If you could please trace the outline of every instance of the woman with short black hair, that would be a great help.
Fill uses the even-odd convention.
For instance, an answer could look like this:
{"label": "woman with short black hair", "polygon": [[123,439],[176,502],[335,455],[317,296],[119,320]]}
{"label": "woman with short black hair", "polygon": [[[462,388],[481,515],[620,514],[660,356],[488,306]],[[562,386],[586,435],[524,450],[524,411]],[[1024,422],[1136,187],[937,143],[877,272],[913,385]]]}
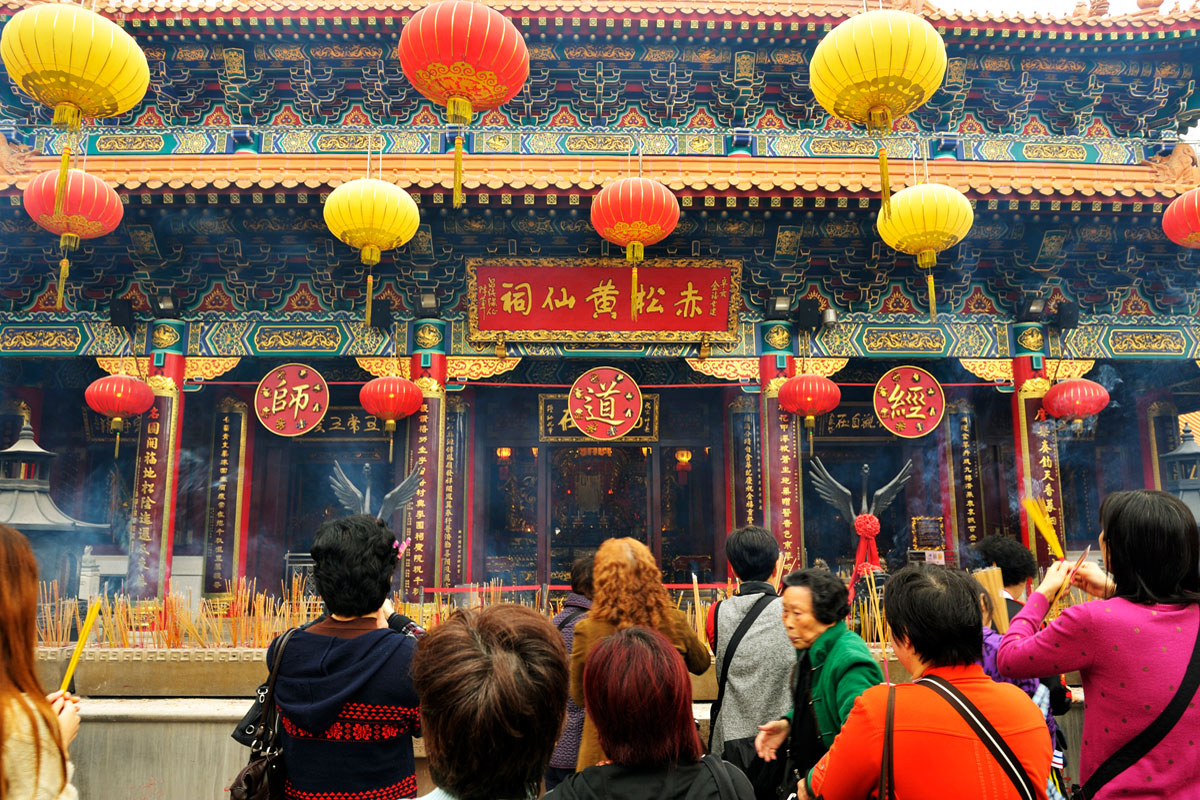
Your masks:
{"label": "woman with short black hair", "polygon": [[[419,733],[419,703],[409,675],[417,641],[404,633],[411,621],[393,611],[388,600],[392,577],[399,562],[399,544],[384,522],[363,514],[325,521],[317,531],[311,550],[316,586],[326,606],[327,616],[294,634],[285,647],[276,684],[276,702],[280,713],[283,754],[288,776],[284,797],[289,800],[317,797],[370,797],[374,800],[392,800],[415,797],[417,788],[411,736]],[[267,662],[272,663],[278,640],[268,649]]]}
{"label": "woman with short black hair", "polygon": [[780,756],[778,750],[786,741],[788,745],[785,786],[793,786],[807,775],[832,744],[860,694],[883,681],[882,671],[864,641],[844,624],[849,612],[849,591],[841,579],[826,570],[809,568],[792,572],[784,578],[782,622],[796,652],[796,663],[793,673],[793,709],[782,718],[760,725],[754,746],[761,759],[771,762]]}
{"label": "woman with short black hair", "polygon": [[[998,663],[1001,673],[1016,678],[1080,670],[1086,699],[1080,771],[1088,798],[1133,797],[1200,798],[1200,748],[1195,745],[1200,719],[1194,685],[1189,688],[1192,696],[1180,698],[1182,713],[1157,741],[1142,735],[1182,690],[1187,671],[1200,668],[1200,537],[1194,516],[1181,500],[1165,492],[1137,490],[1112,493],[1101,503],[1099,544],[1108,574],[1095,563],[1084,563],[1071,581],[1098,600],[1070,606],[1043,630],[1041,624],[1074,565],[1064,561],[1052,565],[1036,591],[1013,621],[1000,646]],[[1111,767],[1123,760],[1115,757],[1134,739],[1151,748],[1118,773]]]}

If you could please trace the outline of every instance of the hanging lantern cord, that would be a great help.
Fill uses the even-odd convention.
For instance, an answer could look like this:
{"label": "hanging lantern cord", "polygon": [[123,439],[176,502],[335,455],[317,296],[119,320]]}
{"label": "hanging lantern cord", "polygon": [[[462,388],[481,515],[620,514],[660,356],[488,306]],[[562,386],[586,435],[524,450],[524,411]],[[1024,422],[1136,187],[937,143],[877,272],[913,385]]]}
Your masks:
{"label": "hanging lantern cord", "polygon": [[881,138],[877,153],[880,173],[882,209],[885,214],[890,214],[890,178],[888,168],[887,148],[882,138],[892,133],[893,123],[890,109],[883,107],[875,107],[870,110],[868,121],[869,132]]}
{"label": "hanging lantern cord", "polygon": [[451,124],[459,126],[456,132],[454,145],[453,200],[453,207],[457,209],[462,207],[464,200],[462,187],[463,177],[463,135],[465,127],[470,123],[473,113],[473,109],[470,101],[464,98],[452,97],[447,102],[447,118]]}
{"label": "hanging lantern cord", "polygon": [[936,288],[934,276],[932,270],[936,263],[937,253],[929,249],[918,253],[918,267],[926,271],[926,281],[929,298],[930,318],[931,322],[937,322]]}
{"label": "hanging lantern cord", "polygon": [[367,268],[367,284],[366,295],[365,324],[369,329],[372,319],[372,308],[374,289],[374,279],[371,268],[379,263],[381,252],[379,248],[374,246],[368,246],[361,249],[361,261]]}

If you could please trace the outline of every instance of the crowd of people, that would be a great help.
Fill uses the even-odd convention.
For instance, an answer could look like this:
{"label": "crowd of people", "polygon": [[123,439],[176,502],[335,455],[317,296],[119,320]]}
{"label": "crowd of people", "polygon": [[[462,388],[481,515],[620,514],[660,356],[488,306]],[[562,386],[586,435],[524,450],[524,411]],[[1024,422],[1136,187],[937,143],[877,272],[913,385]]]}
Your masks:
{"label": "crowd of people", "polygon": [[[670,600],[652,553],[636,539],[611,539],[572,567],[571,592],[553,620],[518,604],[459,611],[426,633],[392,608],[387,599],[399,556],[393,532],[371,517],[355,516],[324,523],[312,547],[315,580],[328,612],[315,623],[272,645],[267,663],[280,654],[276,690],[288,800],[411,798],[418,794],[412,737],[422,736],[435,790],[422,800],[529,800],[547,792],[551,800],[601,800],[605,798],[703,800],[962,798],[1056,800],[1074,791],[1082,798],[1200,798],[1200,707],[1200,533],[1184,503],[1162,492],[1130,491],[1110,494],[1100,511],[1102,565],[1053,563],[1022,605],[1020,599],[1038,571],[1027,549],[1007,539],[986,540],[977,547],[980,560],[1001,568],[1010,623],[1005,633],[992,627],[998,611],[970,572],[944,567],[910,564],[888,578],[881,598],[896,662],[911,679],[886,683],[877,655],[847,624],[850,594],[844,582],[826,569],[806,568],[784,575],[778,545],[770,531],[748,526],[728,535],[725,554],[738,591],[709,609],[706,644]],[[0,800],[75,798],[68,748],[80,725],[74,697],[41,692],[33,668],[38,569],[22,535],[0,524],[0,734],[4,740]],[[1062,741],[1053,717],[1071,703],[1061,675],[1078,670],[1086,700],[1077,789],[1069,790],[1060,771]],[[695,724],[691,678],[715,665],[719,688],[706,744]],[[1045,620],[1067,582],[1094,597]]]}

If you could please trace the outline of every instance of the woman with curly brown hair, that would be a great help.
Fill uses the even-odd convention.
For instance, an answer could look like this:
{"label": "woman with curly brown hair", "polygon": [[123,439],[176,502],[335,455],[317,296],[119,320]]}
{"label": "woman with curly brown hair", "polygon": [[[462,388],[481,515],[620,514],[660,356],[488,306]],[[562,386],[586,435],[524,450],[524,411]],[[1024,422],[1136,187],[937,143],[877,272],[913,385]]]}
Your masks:
{"label": "woman with curly brown hair", "polygon": [[607,539],[596,552],[593,575],[593,604],[589,614],[576,625],[571,655],[570,694],[575,703],[585,708],[585,721],[576,769],[580,771],[608,760],[599,741],[598,733],[584,702],[584,668],[589,653],[595,645],[619,631],[634,626],[653,628],[665,636],[682,656],[689,671],[699,676],[711,666],[711,654],[696,635],[684,614],[673,607],[661,580],[661,572],[652,554],[644,544],[632,538]]}

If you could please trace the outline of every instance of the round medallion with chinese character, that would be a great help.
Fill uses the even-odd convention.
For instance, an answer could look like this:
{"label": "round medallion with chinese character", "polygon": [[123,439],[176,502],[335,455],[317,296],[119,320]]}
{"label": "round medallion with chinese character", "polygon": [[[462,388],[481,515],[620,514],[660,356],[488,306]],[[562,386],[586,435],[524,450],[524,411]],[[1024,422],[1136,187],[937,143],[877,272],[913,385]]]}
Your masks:
{"label": "round medallion with chinese character", "polygon": [[936,378],[922,368],[903,366],[890,370],[879,379],[873,392],[873,404],[876,415],[882,425],[894,435],[904,438],[919,438],[933,432],[941,422],[945,414],[946,406],[944,393]]}
{"label": "round medallion with chinese character", "polygon": [[291,437],[303,435],[319,425],[327,413],[329,402],[329,388],[323,377],[314,368],[303,364],[291,363],[274,368],[259,383],[255,393],[254,406],[257,417],[266,429],[277,435]]}
{"label": "round medallion with chinese character", "polygon": [[597,367],[582,374],[572,385],[568,398],[568,408],[572,421],[583,434],[591,438],[601,440],[612,440],[621,438],[637,426],[642,413],[643,401],[641,390],[629,375],[618,369],[610,367]]}

